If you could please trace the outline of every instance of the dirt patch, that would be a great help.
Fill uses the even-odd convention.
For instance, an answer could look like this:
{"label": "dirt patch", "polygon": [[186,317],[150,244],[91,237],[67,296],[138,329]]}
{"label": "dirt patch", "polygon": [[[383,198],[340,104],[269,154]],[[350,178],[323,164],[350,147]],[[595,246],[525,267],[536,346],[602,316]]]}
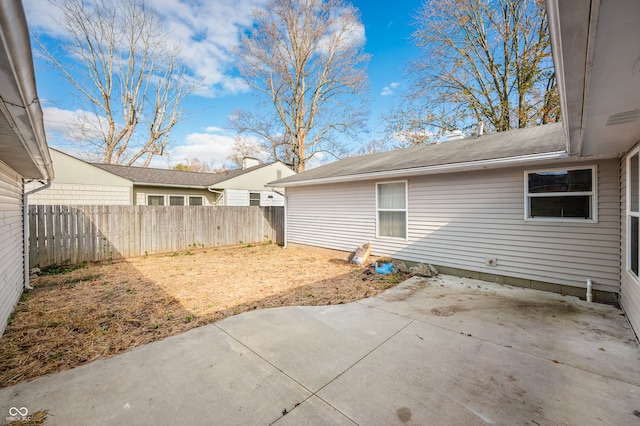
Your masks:
{"label": "dirt patch", "polygon": [[133,259],[125,262],[93,265],[31,280],[35,290],[23,295],[0,341],[0,387],[8,386],[121,353],[131,348],[157,340],[246,311],[280,306],[325,305],[345,303],[376,295],[409,277],[405,274],[377,275],[372,267],[360,268],[330,255],[297,249],[283,249],[275,245],[222,249],[213,249]]}

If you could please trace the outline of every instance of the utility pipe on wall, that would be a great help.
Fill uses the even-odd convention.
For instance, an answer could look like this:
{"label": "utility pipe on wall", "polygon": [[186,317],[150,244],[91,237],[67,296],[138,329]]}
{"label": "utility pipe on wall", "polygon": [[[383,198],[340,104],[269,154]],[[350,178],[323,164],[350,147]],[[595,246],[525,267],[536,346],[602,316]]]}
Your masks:
{"label": "utility pipe on wall", "polygon": [[588,302],[592,302],[592,281],[591,279],[587,279],[587,284],[586,301]]}
{"label": "utility pipe on wall", "polygon": [[43,186],[30,191],[23,194],[23,252],[24,274],[24,287],[27,291],[33,288],[29,285],[29,233],[28,210],[28,196],[30,195],[48,188],[51,186],[51,180],[49,179],[45,182],[39,181]]}

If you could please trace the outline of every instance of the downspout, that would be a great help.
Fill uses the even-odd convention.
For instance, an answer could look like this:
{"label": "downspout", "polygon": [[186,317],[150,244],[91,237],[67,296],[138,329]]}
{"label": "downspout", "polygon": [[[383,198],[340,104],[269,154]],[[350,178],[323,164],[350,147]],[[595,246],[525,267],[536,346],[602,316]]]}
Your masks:
{"label": "downspout", "polygon": [[224,206],[224,195],[225,195],[224,191],[218,191],[209,187],[208,186],[207,190],[213,193],[219,194],[221,195],[218,201],[217,199],[216,201],[216,205],[217,207],[219,201],[220,199],[223,203],[222,205]]}
{"label": "downspout", "polygon": [[[51,186],[51,179],[47,179],[46,183],[39,181],[43,186],[30,191],[23,194],[23,253],[24,275],[24,287],[26,290],[30,290],[34,289],[29,285],[29,234],[28,209],[28,196],[30,195],[48,188]],[[33,181],[29,181],[28,183]]]}
{"label": "downspout", "polygon": [[284,188],[284,195],[283,193],[284,199],[284,240],[283,249],[287,249],[287,217],[288,209],[287,211],[288,202],[288,198],[286,192],[286,188]]}

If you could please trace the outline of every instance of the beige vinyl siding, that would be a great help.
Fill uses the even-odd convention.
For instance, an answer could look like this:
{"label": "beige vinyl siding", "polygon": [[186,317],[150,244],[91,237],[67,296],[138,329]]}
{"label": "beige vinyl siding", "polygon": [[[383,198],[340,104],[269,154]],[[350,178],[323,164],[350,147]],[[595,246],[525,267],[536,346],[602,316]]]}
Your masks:
{"label": "beige vinyl siding", "polygon": [[627,157],[622,157],[620,164],[620,204],[621,208],[620,221],[621,249],[622,249],[621,262],[621,304],[631,324],[637,335],[640,335],[640,283],[627,271],[628,267],[627,262],[627,239],[626,230],[627,226],[626,207],[626,189],[627,185],[626,166]]}
{"label": "beige vinyl siding", "polygon": [[22,177],[6,165],[0,161],[0,287],[0,336],[4,330],[8,319],[23,291],[23,222],[22,209]]}
{"label": "beige vinyl siding", "polygon": [[147,195],[157,195],[165,197],[165,205],[169,205],[169,196],[184,196],[186,204],[188,204],[188,196],[203,196],[203,205],[208,206],[215,205],[217,195],[206,189],[169,187],[146,186],[140,185],[133,186],[134,205],[147,205]]}
{"label": "beige vinyl siding", "polygon": [[[376,238],[375,185],[383,180],[309,186],[288,188],[287,238],[290,242],[351,251],[361,244],[370,240],[374,254],[488,273],[582,287],[586,287],[586,279],[591,278],[596,289],[609,290],[619,287],[620,261],[618,179],[618,164],[616,159],[598,163],[598,223],[524,221],[524,169],[520,168],[408,177],[408,239]],[[497,267],[486,266],[486,258],[497,258]],[[548,168],[559,166],[556,162]]]}

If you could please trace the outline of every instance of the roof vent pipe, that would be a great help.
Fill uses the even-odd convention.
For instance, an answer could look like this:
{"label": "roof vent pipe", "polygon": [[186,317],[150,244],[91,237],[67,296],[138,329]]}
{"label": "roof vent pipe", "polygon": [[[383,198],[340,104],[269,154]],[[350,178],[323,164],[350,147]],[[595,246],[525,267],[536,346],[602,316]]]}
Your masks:
{"label": "roof vent pipe", "polygon": [[444,135],[444,142],[449,141],[463,139],[465,138],[465,136],[461,130],[454,130],[449,132]]}
{"label": "roof vent pipe", "polygon": [[479,127],[478,136],[483,136],[484,132],[484,122],[482,121],[479,122]]}
{"label": "roof vent pipe", "polygon": [[244,157],[243,160],[242,165],[242,169],[245,170],[251,167],[253,167],[259,165],[260,163],[258,159],[251,157]]}

